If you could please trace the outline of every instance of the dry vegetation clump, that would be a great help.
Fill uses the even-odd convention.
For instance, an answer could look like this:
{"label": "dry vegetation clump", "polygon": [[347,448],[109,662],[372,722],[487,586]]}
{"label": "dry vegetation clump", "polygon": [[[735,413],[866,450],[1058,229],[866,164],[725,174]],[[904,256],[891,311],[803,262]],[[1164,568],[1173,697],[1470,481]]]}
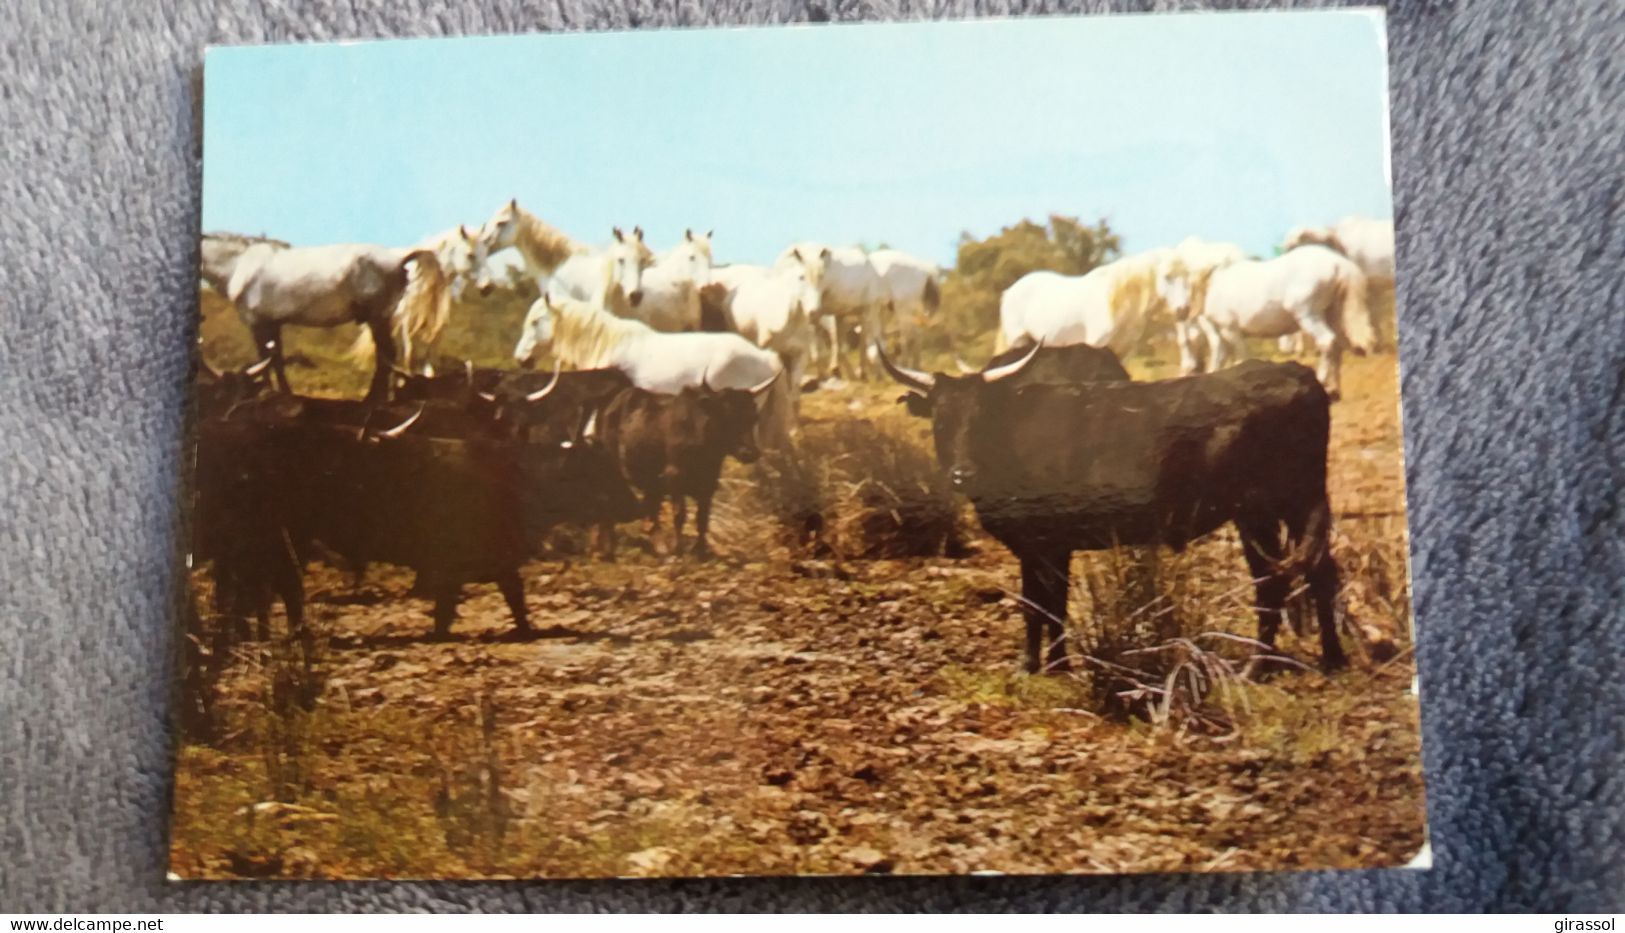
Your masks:
{"label": "dry vegetation clump", "polygon": [[765,455],[755,472],[752,494],[764,513],[774,518],[784,542],[801,553],[853,559],[885,559],[926,556],[959,556],[964,552],[962,508],[945,483],[932,454],[896,428],[866,420],[848,420],[808,427],[794,448]]}
{"label": "dry vegetation clump", "polygon": [[[1083,656],[1083,668],[1075,677],[1086,685],[1090,707],[1113,718],[1142,720],[1183,734],[1234,735],[1260,722],[1258,642],[1252,580],[1246,576],[1234,535],[1222,534],[1177,553],[1158,549],[1121,547],[1083,555],[1074,577],[1074,616],[1069,634],[1075,655]],[[1383,523],[1402,519],[1343,522],[1333,540],[1341,575],[1338,616],[1345,647],[1379,665],[1396,657],[1410,640],[1404,533]],[[1318,634],[1306,586],[1298,586],[1289,603],[1281,638],[1295,640],[1268,665],[1309,673],[1316,671]]]}

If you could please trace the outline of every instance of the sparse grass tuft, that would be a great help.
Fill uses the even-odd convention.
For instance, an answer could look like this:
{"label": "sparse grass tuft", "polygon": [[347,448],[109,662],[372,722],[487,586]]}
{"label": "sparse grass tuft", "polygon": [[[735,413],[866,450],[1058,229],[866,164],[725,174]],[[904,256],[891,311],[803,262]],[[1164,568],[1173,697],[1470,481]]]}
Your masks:
{"label": "sparse grass tuft", "polygon": [[809,425],[794,449],[768,454],[755,470],[753,494],[763,512],[774,517],[785,543],[802,553],[828,552],[845,559],[884,559],[923,556],[957,556],[964,546],[961,507],[948,489],[932,454],[892,425],[863,420],[843,420],[830,425]]}

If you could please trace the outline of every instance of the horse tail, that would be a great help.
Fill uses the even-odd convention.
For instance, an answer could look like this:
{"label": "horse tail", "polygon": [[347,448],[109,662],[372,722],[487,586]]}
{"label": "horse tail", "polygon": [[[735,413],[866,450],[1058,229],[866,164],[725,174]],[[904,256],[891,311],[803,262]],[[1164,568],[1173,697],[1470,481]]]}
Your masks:
{"label": "horse tail", "polygon": [[923,305],[928,313],[934,313],[938,310],[940,303],[940,289],[934,274],[928,274],[926,278],[922,298]]}
{"label": "horse tail", "polygon": [[425,344],[433,344],[450,319],[450,289],[438,258],[432,250],[418,249],[408,254],[402,261],[403,268],[409,265],[407,285],[394,311],[393,321],[402,338],[403,356],[409,356],[411,343],[421,337]]}
{"label": "horse tail", "polygon": [[1354,351],[1362,355],[1374,351],[1376,343],[1375,330],[1367,299],[1367,284],[1364,274],[1349,261],[1339,272],[1338,279],[1339,295],[1335,296],[1337,314],[1340,319],[1342,333]]}
{"label": "horse tail", "polygon": [[1277,573],[1288,576],[1307,575],[1330,556],[1331,518],[1329,499],[1323,494],[1307,513],[1303,527],[1296,541],[1291,542],[1291,551],[1276,564]]}
{"label": "horse tail", "polygon": [[346,352],[346,357],[358,365],[370,364],[373,360],[376,352],[376,347],[370,327],[362,323],[359,333]]}

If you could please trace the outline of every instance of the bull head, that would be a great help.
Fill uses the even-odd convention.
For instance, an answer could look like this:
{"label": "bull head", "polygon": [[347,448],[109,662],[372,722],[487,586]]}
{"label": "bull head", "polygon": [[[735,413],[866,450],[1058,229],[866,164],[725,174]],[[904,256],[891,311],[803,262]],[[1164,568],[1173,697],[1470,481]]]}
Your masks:
{"label": "bull head", "polygon": [[389,429],[370,433],[366,435],[368,440],[375,442],[398,439],[424,414],[425,405],[420,405],[415,413],[394,427]]}
{"label": "bull head", "polygon": [[769,378],[758,384],[752,387],[748,391],[754,397],[758,397],[769,390],[779,379],[783,374],[784,370],[780,367]]}
{"label": "bull head", "polygon": [[272,361],[269,356],[246,368],[242,372],[243,376],[252,379],[257,379],[266,374]]}
{"label": "bull head", "polygon": [[[922,417],[930,417],[932,412],[931,396],[939,383],[939,376],[903,367],[895,363],[888,357],[879,341],[871,343],[874,353],[887,373],[895,380],[910,390],[900,401],[904,402],[911,414]],[[1006,364],[981,371],[974,370],[961,360],[956,359],[957,366],[967,374],[959,377],[940,376],[951,382],[974,379],[983,384],[991,384],[1018,374],[1032,362],[1043,344],[1040,340],[1018,359]]]}
{"label": "bull head", "polygon": [[553,374],[548,384],[541,389],[527,395],[524,400],[528,403],[536,403],[541,401],[554,391],[561,379],[562,362],[556,360]]}

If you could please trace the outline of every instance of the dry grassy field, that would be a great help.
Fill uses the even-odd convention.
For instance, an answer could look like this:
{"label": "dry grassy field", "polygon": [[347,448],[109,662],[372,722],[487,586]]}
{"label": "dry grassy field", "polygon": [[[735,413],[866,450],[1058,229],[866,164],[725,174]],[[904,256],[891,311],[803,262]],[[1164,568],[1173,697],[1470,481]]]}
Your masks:
{"label": "dry grassy field", "polygon": [[[978,528],[968,508],[947,500],[936,556],[886,557],[886,515],[943,499],[932,490],[925,422],[907,417],[891,384],[854,385],[805,395],[800,477],[729,463],[707,562],[666,556],[669,524],[652,537],[627,525],[616,562],[585,557],[585,535],[565,531],[525,571],[537,638],[512,640],[506,606],[493,587],[470,586],[450,642],[430,641],[429,601],[409,595],[410,572],[374,566],[358,590],[348,573],[316,562],[305,579],[319,663],[304,674],[285,635],[233,647],[217,686],[221,731],[212,741],[180,744],[171,867],[180,877],[475,878],[798,873],[1107,872],[1362,867],[1405,864],[1424,843],[1423,793],[1411,647],[1396,358],[1381,355],[1349,360],[1333,421],[1330,480],[1352,670],[1329,677],[1304,669],[1255,684],[1223,674],[1247,650],[1204,633],[1255,634],[1246,569],[1233,534],[1219,533],[1178,555],[1079,554],[1071,610],[1080,649],[1166,646],[1169,677],[1170,702],[1141,696],[1134,716],[1117,716],[1089,667],[1074,676],[1021,675],[1017,562]],[[446,352],[496,363],[511,339],[513,309],[492,307],[451,340]],[[291,371],[303,391],[353,390],[334,357],[339,337],[288,342],[316,365]],[[205,303],[204,354],[219,366],[241,362],[240,324]],[[1172,376],[1171,352],[1127,361],[1137,379]],[[871,482],[850,461],[858,450],[887,452],[893,467]],[[1283,648],[1313,665],[1319,647],[1286,631]],[[210,606],[207,570],[193,572],[197,607]],[[810,519],[802,528],[779,518],[798,509]],[[785,503],[797,487],[810,501]],[[861,521],[843,509],[863,502]]]}

